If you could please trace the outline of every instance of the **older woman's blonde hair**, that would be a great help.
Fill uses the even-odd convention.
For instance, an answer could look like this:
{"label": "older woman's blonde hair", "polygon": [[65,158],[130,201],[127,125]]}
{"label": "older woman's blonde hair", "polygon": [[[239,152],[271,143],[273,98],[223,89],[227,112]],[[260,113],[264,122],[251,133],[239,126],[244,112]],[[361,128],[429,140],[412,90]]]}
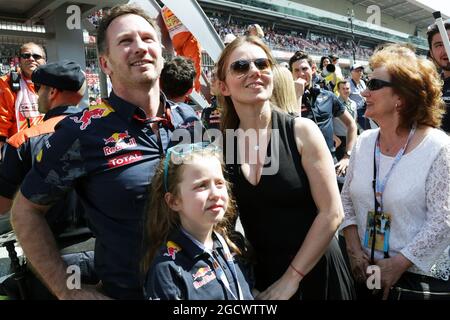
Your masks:
{"label": "older woman's blonde hair", "polygon": [[271,102],[285,112],[290,113],[300,114],[300,109],[298,105],[293,78],[291,72],[285,67],[278,64],[273,66],[273,91],[271,99]]}
{"label": "older woman's blonde hair", "polygon": [[394,92],[404,99],[404,105],[399,108],[400,123],[399,127],[409,129],[413,123],[435,127],[439,127],[445,110],[445,104],[442,98],[442,89],[443,83],[433,63],[425,58],[418,57],[414,52],[412,48],[406,45],[396,44],[387,44],[377,49],[370,61],[370,66],[372,70],[376,68],[385,67],[390,77]]}
{"label": "older woman's blonde hair", "polygon": [[[272,66],[276,64],[276,61],[272,55],[270,50],[264,42],[259,38],[255,36],[241,36],[236,39],[225,47],[217,63],[217,77],[220,81],[224,82],[228,72],[229,57],[235,49],[246,43],[249,43],[260,47],[264,51]],[[239,119],[230,96],[223,96],[219,93],[218,98],[218,105],[222,106],[221,128],[223,131],[227,129],[236,129],[239,123]]]}

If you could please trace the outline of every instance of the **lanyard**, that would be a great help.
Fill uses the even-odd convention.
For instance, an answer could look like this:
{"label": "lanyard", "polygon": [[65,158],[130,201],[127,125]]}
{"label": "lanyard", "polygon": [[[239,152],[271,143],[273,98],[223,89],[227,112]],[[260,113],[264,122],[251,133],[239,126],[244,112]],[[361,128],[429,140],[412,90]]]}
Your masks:
{"label": "lanyard", "polygon": [[[383,194],[388,180],[394,168],[398,163],[403,155],[411,139],[414,134],[416,129],[415,124],[411,129],[405,145],[400,149],[395,157],[393,162],[390,168],[382,181],[381,182],[379,177],[380,167],[380,160],[381,156],[380,145],[380,135],[379,132],[375,144],[374,157],[374,174],[373,178],[374,200],[375,198],[374,205],[375,210],[374,213],[373,234],[371,252],[371,263],[374,264],[374,256],[376,237],[376,219],[377,215],[383,213]],[[389,246],[387,245],[384,249],[384,258],[389,258]]]}
{"label": "lanyard", "polygon": [[380,146],[380,136],[379,132],[376,140],[374,156],[375,166],[374,170],[376,170],[375,189],[375,196],[377,201],[379,205],[378,212],[383,212],[383,195],[387,182],[391,175],[394,168],[398,163],[402,157],[410,141],[416,130],[416,126],[414,124],[409,133],[409,135],[405,144],[398,152],[394,159],[393,163],[382,181],[379,176],[380,170],[380,159],[381,155]]}
{"label": "lanyard", "polygon": [[217,252],[208,250],[203,244],[189,234],[185,229],[181,227],[181,231],[211,258],[213,266],[214,271],[218,280],[223,283],[223,284],[235,300],[243,300],[243,296],[240,284],[238,280],[237,275],[236,268],[234,262],[233,257],[226,242],[222,236],[215,231],[214,234],[222,245],[227,264],[234,279],[237,285],[238,293],[238,298],[231,289],[230,285],[225,273],[222,268],[218,261]]}

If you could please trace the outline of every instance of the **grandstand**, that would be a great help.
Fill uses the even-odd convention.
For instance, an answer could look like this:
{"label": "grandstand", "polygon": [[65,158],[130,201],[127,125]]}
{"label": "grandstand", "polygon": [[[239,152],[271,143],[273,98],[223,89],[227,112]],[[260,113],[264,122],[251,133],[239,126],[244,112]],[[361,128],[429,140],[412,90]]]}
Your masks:
{"label": "grandstand", "polygon": [[[341,57],[340,62],[341,66],[348,67],[353,61],[353,42],[355,50],[356,59],[360,62],[367,61],[376,46],[381,43],[392,42],[410,43],[415,46],[419,54],[425,55],[428,49],[425,37],[425,27],[434,21],[431,13],[407,1],[388,0],[382,1],[352,1],[336,0],[332,4],[328,1],[246,0],[199,0],[200,4],[222,38],[226,33],[243,34],[247,25],[254,23],[260,24],[266,33],[265,40],[274,51],[276,57],[280,60],[286,60],[295,50],[304,50],[313,55],[315,60],[319,60],[321,55],[334,53]],[[370,15],[367,12],[367,7],[376,4],[380,9],[380,25],[372,24],[366,21]],[[357,13],[352,17],[353,31],[347,13],[353,11]]]}

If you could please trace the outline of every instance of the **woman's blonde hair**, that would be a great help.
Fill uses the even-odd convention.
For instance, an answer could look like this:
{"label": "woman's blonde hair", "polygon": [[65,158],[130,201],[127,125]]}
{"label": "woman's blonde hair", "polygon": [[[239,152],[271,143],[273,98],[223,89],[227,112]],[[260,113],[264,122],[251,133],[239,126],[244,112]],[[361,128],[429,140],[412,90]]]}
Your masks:
{"label": "woman's blonde hair", "polygon": [[291,72],[287,68],[277,64],[273,66],[273,94],[272,92],[271,102],[282,110],[288,113],[292,113],[299,114],[300,109],[298,105],[293,78]]}
{"label": "woman's blonde hair", "polygon": [[[233,51],[244,44],[247,43],[253,44],[260,47],[266,54],[272,65],[276,65],[276,61],[273,57],[270,50],[260,38],[253,36],[241,36],[236,39],[225,47],[217,63],[217,77],[220,81],[224,82],[227,74],[229,70],[227,68],[229,58]],[[218,104],[222,107],[221,130],[225,131],[227,129],[236,129],[239,123],[239,119],[230,96],[223,96],[219,93],[218,98]]]}
{"label": "woman's blonde hair", "polygon": [[405,105],[398,110],[400,118],[399,128],[409,129],[413,123],[435,127],[439,127],[445,110],[445,104],[442,98],[442,89],[443,83],[433,63],[425,58],[418,57],[414,52],[412,48],[406,45],[396,44],[387,44],[377,49],[370,60],[370,66],[373,71],[376,68],[385,67],[390,76],[394,92],[404,99]]}
{"label": "woman's blonde hair", "polygon": [[[156,171],[156,173],[152,181],[149,206],[147,210],[145,228],[145,246],[147,249],[142,264],[142,269],[145,273],[150,266],[160,246],[167,242],[168,237],[173,230],[180,226],[180,221],[179,214],[171,209],[165,201],[166,190],[175,197],[180,197],[179,185],[183,179],[183,174],[185,166],[190,164],[194,161],[201,161],[202,158],[211,157],[215,158],[221,161],[222,157],[222,153],[214,148],[205,147],[200,149],[194,149],[187,154],[183,156],[182,161],[175,161],[169,160],[167,163],[167,175],[166,179],[164,178],[165,172],[165,159],[162,159]],[[231,225],[234,221],[236,216],[236,208],[235,203],[231,196],[230,187],[228,181],[226,185],[229,196],[228,206],[223,219],[212,228],[224,237],[230,247],[231,251],[241,254],[241,252],[233,242],[228,237],[230,231],[232,230]]]}

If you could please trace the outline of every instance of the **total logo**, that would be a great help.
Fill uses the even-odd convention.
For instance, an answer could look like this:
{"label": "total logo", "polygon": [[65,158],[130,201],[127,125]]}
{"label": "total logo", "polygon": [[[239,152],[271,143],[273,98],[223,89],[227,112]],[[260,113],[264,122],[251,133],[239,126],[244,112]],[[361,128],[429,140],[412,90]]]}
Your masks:
{"label": "total logo", "polygon": [[139,151],[135,151],[125,154],[124,154],[108,160],[108,165],[111,169],[112,168],[118,167],[130,164],[138,161],[142,159],[143,157],[141,152]]}
{"label": "total logo", "polygon": [[128,148],[135,147],[137,144],[134,137],[133,139],[128,133],[128,131],[124,131],[126,132],[119,133],[117,132],[112,134],[109,138],[105,139],[103,139],[106,146],[103,149],[105,156],[107,156],[115,153],[121,150]]}

